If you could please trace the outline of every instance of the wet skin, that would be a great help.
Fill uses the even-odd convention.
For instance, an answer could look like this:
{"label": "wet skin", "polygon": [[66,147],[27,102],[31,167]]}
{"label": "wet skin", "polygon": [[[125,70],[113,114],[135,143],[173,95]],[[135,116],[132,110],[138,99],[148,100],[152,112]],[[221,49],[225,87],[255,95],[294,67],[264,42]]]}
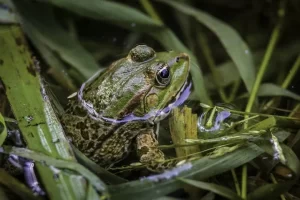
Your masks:
{"label": "wet skin", "polygon": [[72,143],[89,158],[104,167],[108,167],[118,162],[126,157],[130,151],[135,150],[140,158],[140,162],[147,165],[164,161],[164,154],[157,148],[156,124],[168,115],[171,109],[181,103],[187,98],[187,94],[191,85],[187,81],[189,70],[189,59],[188,54],[172,52],[161,52],[157,53],[151,48],[145,45],[138,45],[129,52],[128,56],[112,63],[110,67],[99,75],[91,79],[83,85],[79,91],[70,98],[67,108],[61,119],[66,133]]}

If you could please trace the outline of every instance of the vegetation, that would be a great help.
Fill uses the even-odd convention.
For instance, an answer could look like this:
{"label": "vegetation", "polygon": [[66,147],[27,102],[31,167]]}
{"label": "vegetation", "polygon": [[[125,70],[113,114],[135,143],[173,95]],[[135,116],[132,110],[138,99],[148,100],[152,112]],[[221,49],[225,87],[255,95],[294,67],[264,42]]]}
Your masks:
{"label": "vegetation", "polygon": [[[259,0],[243,1],[223,0],[200,1],[192,0],[87,1],[59,0],[38,1],[28,0],[0,0],[0,144],[1,148],[0,193],[1,199],[127,199],[184,198],[196,199],[205,198],[218,199],[222,197],[230,199],[287,199],[300,198],[298,177],[300,172],[299,152],[300,102],[298,81],[300,62],[299,20],[300,2],[296,0],[263,1]],[[185,163],[160,175],[155,175],[134,180],[127,180],[114,170],[108,171],[100,167],[84,156],[68,142],[56,114],[62,112],[61,104],[66,105],[66,97],[76,91],[80,84],[95,73],[104,69],[112,62],[126,55],[131,48],[143,42],[157,51],[173,50],[188,53],[191,58],[191,76],[193,84],[193,91],[186,104],[191,108],[175,109],[169,120],[170,130],[163,127],[160,134],[167,139],[171,134],[173,144],[161,142],[160,149],[172,150],[173,157],[184,159]],[[34,161],[40,185],[46,192],[47,196],[35,196],[20,173],[7,163],[7,155],[16,155],[29,161]],[[19,129],[27,148],[14,144],[14,135]],[[139,167],[139,164],[122,167],[121,171],[129,171]]]}

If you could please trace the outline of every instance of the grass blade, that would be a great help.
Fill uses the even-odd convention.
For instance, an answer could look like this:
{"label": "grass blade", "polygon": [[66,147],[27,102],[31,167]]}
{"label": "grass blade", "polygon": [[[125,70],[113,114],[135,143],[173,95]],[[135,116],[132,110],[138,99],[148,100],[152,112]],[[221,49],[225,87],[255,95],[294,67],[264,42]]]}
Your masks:
{"label": "grass blade", "polygon": [[280,86],[270,83],[265,83],[261,85],[258,92],[258,96],[284,96],[292,98],[298,101],[300,101],[300,96],[288,90],[283,88]]}
{"label": "grass blade", "polygon": [[212,183],[203,182],[201,181],[197,181],[189,179],[185,179],[181,178],[179,180],[185,183],[201,189],[207,190],[217,194],[223,197],[234,200],[241,200],[241,197],[240,197],[235,193],[231,190],[230,189],[223,186]]}
{"label": "grass blade", "polygon": [[144,30],[158,29],[162,28],[162,24],[161,24],[155,20],[153,20],[138,10],[135,9],[117,2],[109,1],[101,0],[103,1],[93,0],[88,3],[84,1],[62,0],[50,0],[49,2],[57,6],[65,9],[70,10],[82,16],[88,17],[94,19],[106,21],[112,24],[115,24],[122,27],[136,31],[141,30],[146,31]]}
{"label": "grass blade", "polygon": [[0,114],[0,146],[2,146],[7,136],[7,130],[6,126],[5,121],[1,113]]}
{"label": "grass blade", "polygon": [[90,53],[85,50],[77,40],[73,38],[56,22],[53,11],[50,5],[46,4],[30,2],[31,1],[14,1],[14,3],[20,15],[21,15],[25,30],[28,34],[32,41],[37,40],[42,44],[45,44],[51,49],[58,54],[61,58],[72,66],[82,74],[86,79],[93,75],[93,73],[99,69],[99,65],[97,64],[95,60]]}
{"label": "grass blade", "polygon": [[[15,117],[17,121],[23,137],[29,149],[43,153],[52,157],[75,162],[71,147],[65,137],[61,126],[54,112],[46,95],[37,70],[28,48],[26,41],[19,27],[15,26],[0,26],[0,77],[6,89],[6,94]],[[85,198],[85,193],[80,191],[85,191],[87,186],[83,178],[77,174],[70,171],[66,172],[62,171],[62,175],[59,179],[55,179],[55,174],[53,170],[37,162],[36,166],[42,183],[48,193],[49,199],[80,199]]]}
{"label": "grass blade", "polygon": [[235,64],[244,82],[248,92],[250,92],[255,80],[255,68],[253,62],[252,54],[247,44],[243,40],[237,32],[232,28],[223,22],[204,12],[193,8],[185,4],[180,3],[175,1],[165,0],[159,0],[164,3],[165,3],[174,8],[182,12],[195,18],[199,22],[204,25],[216,34],[220,41]]}

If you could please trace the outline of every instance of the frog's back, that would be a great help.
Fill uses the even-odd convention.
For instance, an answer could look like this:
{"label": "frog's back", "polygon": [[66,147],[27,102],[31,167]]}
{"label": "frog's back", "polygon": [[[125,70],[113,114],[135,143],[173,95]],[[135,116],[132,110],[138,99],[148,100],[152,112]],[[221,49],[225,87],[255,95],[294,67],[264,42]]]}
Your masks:
{"label": "frog's back", "polygon": [[91,82],[86,84],[82,93],[84,101],[93,106],[93,110],[101,116],[97,119],[91,115],[78,99],[78,93],[70,99],[65,112],[61,119],[66,133],[72,143],[90,159],[103,166],[110,165],[122,159],[129,152],[132,141],[141,130],[151,128],[147,122],[135,121],[130,121],[122,123],[116,123],[104,120],[104,118],[115,119],[120,119],[132,112],[134,108],[138,107],[141,103],[139,94],[143,94],[150,89],[150,85],[141,84],[146,80],[143,72],[146,65],[134,63],[130,60],[124,58],[115,62]]}

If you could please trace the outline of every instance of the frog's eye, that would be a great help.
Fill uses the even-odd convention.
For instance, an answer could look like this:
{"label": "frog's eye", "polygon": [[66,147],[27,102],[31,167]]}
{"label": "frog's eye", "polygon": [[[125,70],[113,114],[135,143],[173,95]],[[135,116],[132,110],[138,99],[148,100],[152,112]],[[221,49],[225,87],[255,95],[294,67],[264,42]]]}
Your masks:
{"label": "frog's eye", "polygon": [[131,58],[134,62],[144,62],[149,60],[155,57],[155,51],[151,48],[146,45],[138,45],[129,52],[129,54]]}
{"label": "frog's eye", "polygon": [[170,73],[169,66],[166,65],[164,66],[158,70],[156,76],[156,80],[160,87],[161,86],[165,86],[169,84],[171,79]]}

